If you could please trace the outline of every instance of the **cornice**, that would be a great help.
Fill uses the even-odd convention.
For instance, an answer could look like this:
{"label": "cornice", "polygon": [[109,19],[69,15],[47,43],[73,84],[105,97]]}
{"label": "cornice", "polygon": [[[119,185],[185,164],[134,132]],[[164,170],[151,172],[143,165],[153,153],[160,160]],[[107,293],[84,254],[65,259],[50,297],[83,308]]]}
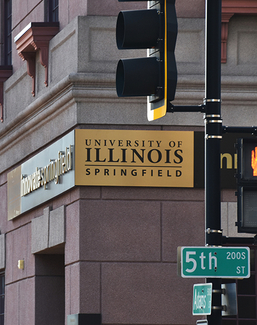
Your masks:
{"label": "cornice", "polygon": [[[115,89],[115,75],[103,73],[74,73],[67,76],[55,85],[47,92],[38,98],[23,110],[11,121],[5,121],[2,130],[0,128],[0,147],[2,148],[7,144],[4,140],[5,137],[9,143],[13,142],[17,136],[21,136],[24,132],[24,124],[27,130],[32,128],[42,121],[42,114],[46,117],[58,111],[61,106],[65,105],[69,102],[108,102],[123,103],[127,102],[134,103],[145,103],[145,98],[118,98]],[[227,101],[232,102],[243,101],[247,98],[247,105],[257,105],[257,98],[256,89],[257,77],[243,76],[239,77],[231,76],[222,76],[222,99],[224,105]],[[178,82],[176,96],[176,100],[183,101],[193,101],[201,104],[204,94],[204,75],[181,75]]]}
{"label": "cornice", "polygon": [[222,0],[222,16],[221,37],[221,63],[226,63],[227,59],[227,47],[228,29],[228,25],[231,18],[232,17],[236,14],[245,15],[257,15],[257,0]]}
{"label": "cornice", "polygon": [[41,64],[45,69],[45,86],[48,86],[48,70],[49,42],[59,31],[59,23],[35,22],[30,22],[14,39],[14,40],[18,54],[22,59],[27,61],[27,71],[28,75],[32,78],[32,95],[35,96],[35,75],[36,71],[35,66],[35,62],[36,52],[39,51]]}

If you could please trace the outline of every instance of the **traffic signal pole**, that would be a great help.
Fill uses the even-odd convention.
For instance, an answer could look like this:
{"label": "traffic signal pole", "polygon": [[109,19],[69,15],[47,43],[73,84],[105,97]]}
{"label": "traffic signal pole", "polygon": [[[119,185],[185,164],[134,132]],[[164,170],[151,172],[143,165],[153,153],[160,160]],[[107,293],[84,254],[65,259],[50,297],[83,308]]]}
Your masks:
{"label": "traffic signal pole", "polygon": [[[221,116],[221,0],[206,0],[206,30],[205,35],[206,39],[205,50],[205,99],[203,105],[195,106],[175,106],[171,104],[175,95],[177,79],[177,71],[174,53],[177,34],[177,21],[175,7],[175,0],[152,1],[146,0],[151,5],[148,11],[121,12],[117,20],[116,33],[117,45],[119,49],[130,49],[147,48],[149,53],[148,58],[120,60],[117,67],[116,76],[116,87],[118,97],[148,96],[148,120],[154,120],[163,116],[168,112],[182,111],[187,112],[200,112],[205,113],[205,208],[206,246],[222,246],[221,217],[220,164],[220,143],[223,131]],[[212,283],[213,291],[212,299],[213,303],[212,312],[208,319],[208,325],[221,325],[221,313],[222,309],[221,302],[221,279],[215,278],[206,280]],[[117,0],[121,2],[144,1],[144,0]],[[149,36],[149,42],[145,43],[146,35]],[[152,54],[152,48],[156,49]]]}
{"label": "traffic signal pole", "polygon": [[[205,213],[206,235],[205,240],[207,246],[221,246],[222,242],[221,219],[221,207],[220,172],[220,142],[222,138],[221,103],[221,0],[206,0],[206,26],[205,35],[206,39],[205,52],[205,124]],[[221,325],[221,279],[207,279],[207,282],[213,282],[213,307],[211,315],[207,317],[208,319],[208,325]]]}

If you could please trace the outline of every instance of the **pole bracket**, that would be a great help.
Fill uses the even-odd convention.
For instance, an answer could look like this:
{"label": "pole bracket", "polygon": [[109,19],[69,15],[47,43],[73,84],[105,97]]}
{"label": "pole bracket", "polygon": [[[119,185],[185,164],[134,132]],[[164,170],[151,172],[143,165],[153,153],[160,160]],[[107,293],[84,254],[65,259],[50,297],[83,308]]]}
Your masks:
{"label": "pole bracket", "polygon": [[206,246],[213,247],[220,247],[222,244],[222,230],[213,229],[207,228],[206,231],[206,239],[207,243]]}
{"label": "pole bracket", "polygon": [[223,133],[242,133],[251,134],[257,136],[257,126],[247,127],[237,127],[223,126]]}
{"label": "pole bracket", "polygon": [[221,234],[224,232],[221,230],[207,228],[206,231],[207,234],[215,233],[217,234]]}
{"label": "pole bracket", "polygon": [[222,136],[216,135],[206,135],[205,138],[208,139],[222,139]]}
{"label": "pole bracket", "polygon": [[227,311],[227,306],[223,305],[224,306],[212,306],[212,310],[216,310]]}
{"label": "pole bracket", "polygon": [[204,118],[208,118],[206,119],[211,118],[217,118],[221,119],[221,115],[219,114],[209,114],[204,116],[206,117]]}
{"label": "pole bracket", "polygon": [[220,103],[223,101],[220,99],[210,99],[204,98],[204,103]]}
{"label": "pole bracket", "polygon": [[174,105],[171,103],[169,103],[167,110],[168,113],[181,112],[196,112],[205,113],[205,111],[206,105],[204,104],[199,105],[195,106],[194,105],[188,106],[178,106]]}
{"label": "pole bracket", "polygon": [[223,288],[221,289],[213,289],[212,292],[214,294],[221,294],[225,295],[226,294],[226,290]]}

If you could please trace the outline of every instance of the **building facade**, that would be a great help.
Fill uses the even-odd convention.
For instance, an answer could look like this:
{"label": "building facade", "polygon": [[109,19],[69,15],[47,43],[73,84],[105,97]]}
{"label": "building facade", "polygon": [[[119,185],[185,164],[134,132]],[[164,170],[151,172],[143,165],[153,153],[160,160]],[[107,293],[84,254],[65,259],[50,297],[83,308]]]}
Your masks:
{"label": "building facade", "polygon": [[[168,113],[162,119],[152,122],[146,120],[146,98],[118,98],[115,89],[115,72],[118,58],[144,56],[145,50],[117,51],[115,37],[116,18],[119,10],[145,8],[146,2],[127,3],[110,0],[25,0],[0,0],[0,143],[0,276],[1,282],[0,325],[43,324],[154,324],[190,325],[196,323],[197,317],[192,315],[193,284],[204,281],[199,279],[183,279],[177,275],[177,246],[204,246],[205,240],[203,169],[203,151],[204,121],[201,113]],[[222,125],[237,126],[257,125],[256,103],[257,61],[257,1],[223,0],[222,11]],[[205,0],[181,0],[176,3],[178,22],[178,35],[176,47],[178,82],[174,105],[199,105],[203,102],[205,84]],[[237,218],[237,201],[233,176],[236,170],[236,160],[233,137],[222,149],[221,163],[222,175],[221,209],[223,236],[252,238],[254,234],[239,234],[235,225]],[[255,258],[255,250],[252,246],[252,274],[249,280],[238,280],[238,316],[224,319],[224,324],[257,324]],[[164,163],[172,164],[171,168],[162,167]]]}

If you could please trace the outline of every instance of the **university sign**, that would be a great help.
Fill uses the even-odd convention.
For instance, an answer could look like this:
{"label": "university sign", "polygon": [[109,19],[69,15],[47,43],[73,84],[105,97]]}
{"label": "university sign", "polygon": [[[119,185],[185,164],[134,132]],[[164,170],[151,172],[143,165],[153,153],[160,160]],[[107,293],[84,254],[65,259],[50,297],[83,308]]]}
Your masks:
{"label": "university sign", "polygon": [[[71,132],[42,151],[12,171],[7,175],[8,193],[8,220],[12,219],[36,206],[45,202],[76,186],[126,186],[149,187],[180,187],[191,188],[195,187],[202,188],[204,183],[203,170],[204,159],[203,132],[183,131],[118,130],[77,129]],[[226,180],[225,188],[234,188],[234,176],[236,165],[236,157],[232,163],[235,138],[226,141],[222,140],[226,145],[223,149],[221,156],[221,180]]]}
{"label": "university sign", "polygon": [[80,149],[76,151],[75,166],[75,181],[76,185],[117,186],[136,186],[167,187],[194,187],[194,132],[170,131],[136,131],[114,130],[76,130],[75,147]]}

